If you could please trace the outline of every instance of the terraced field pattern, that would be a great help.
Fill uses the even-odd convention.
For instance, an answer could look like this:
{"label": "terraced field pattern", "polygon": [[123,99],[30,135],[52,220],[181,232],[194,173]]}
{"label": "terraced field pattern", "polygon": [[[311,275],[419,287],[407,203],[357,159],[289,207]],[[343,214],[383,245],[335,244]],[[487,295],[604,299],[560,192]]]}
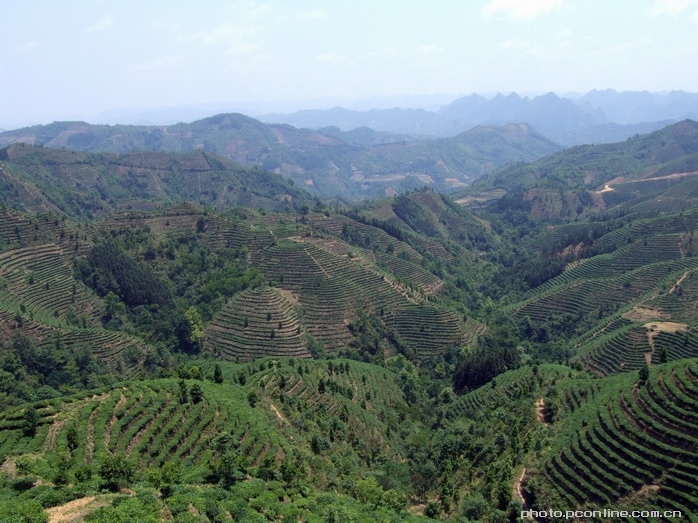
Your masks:
{"label": "terraced field pattern", "polygon": [[695,489],[698,473],[696,458],[698,447],[698,359],[692,358],[652,367],[647,381],[638,380],[638,373],[628,373],[599,382],[596,393],[562,421],[560,436],[542,462],[542,474],[545,479],[537,493],[542,506],[546,503],[562,503],[569,506],[606,506],[680,511],[690,518],[695,516],[698,505]]}
{"label": "terraced field pattern", "polygon": [[[511,307],[511,312],[521,319],[526,317],[536,324],[542,325],[564,314],[587,326],[581,336],[573,341],[577,360],[590,370],[602,376],[635,370],[646,364],[650,365],[682,358],[698,357],[696,342],[696,327],[698,323],[694,299],[695,289],[694,276],[698,270],[698,260],[694,239],[698,225],[698,212],[692,210],[632,222],[596,239],[592,245],[611,252],[571,262],[560,275],[529,291],[527,299]],[[554,230],[549,236],[550,242],[556,242]]]}
{"label": "terraced field pattern", "polygon": [[[309,451],[310,439],[303,429],[307,412],[337,419],[329,431],[332,441],[344,440],[360,460],[372,459],[379,455],[400,458],[404,455],[399,439],[385,437],[387,425],[395,426],[399,421],[396,411],[405,408],[404,397],[392,372],[371,365],[349,360],[309,361],[305,360],[264,358],[245,365],[222,363],[226,383],[216,384],[210,381],[166,379],[128,382],[120,385],[33,404],[39,416],[36,434],[28,437],[23,428],[24,408],[9,409],[0,415],[0,463],[9,457],[25,454],[41,454],[50,461],[69,451],[74,459],[87,463],[96,463],[110,455],[124,456],[138,464],[138,468],[158,467],[168,462],[181,463],[191,480],[201,480],[215,451],[214,439],[224,433],[231,436],[239,452],[247,458],[250,466],[258,466],[266,458],[278,467],[286,456],[297,451]],[[181,395],[181,382],[190,391],[195,386],[201,387],[203,394],[199,401]],[[69,430],[76,430],[80,437],[76,448],[70,448]],[[251,390],[260,398],[255,409],[250,405],[247,398]],[[202,370],[208,376],[214,364],[204,362]]]}
{"label": "terraced field pattern", "polygon": [[[380,315],[385,324],[396,331],[401,341],[420,354],[427,356],[476,337],[485,329],[476,322],[466,323],[462,315],[438,304],[437,295],[443,284],[440,279],[417,263],[421,257],[409,244],[400,241],[375,227],[367,226],[344,217],[331,218],[313,215],[306,219],[299,216],[272,220],[258,219],[228,222],[224,220],[212,221],[206,228],[212,245],[248,249],[251,265],[259,268],[272,284],[270,290],[256,290],[234,298],[213,320],[207,330],[208,347],[227,358],[243,360],[270,355],[306,356],[309,335],[331,352],[338,351],[353,339],[348,325],[357,319],[358,309]],[[370,249],[349,243],[330,234],[341,230],[348,224],[357,226]]]}

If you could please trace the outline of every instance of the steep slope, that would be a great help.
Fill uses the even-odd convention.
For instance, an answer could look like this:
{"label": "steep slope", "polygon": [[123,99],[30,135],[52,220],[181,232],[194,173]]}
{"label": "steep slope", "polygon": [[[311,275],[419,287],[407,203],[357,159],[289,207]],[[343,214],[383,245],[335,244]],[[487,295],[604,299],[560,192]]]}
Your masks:
{"label": "steep slope", "polygon": [[540,479],[532,482],[537,508],[551,507],[563,500],[569,509],[605,507],[614,510],[677,510],[690,517],[696,514],[698,503],[694,489],[698,468],[696,463],[698,424],[695,409],[698,404],[698,364],[696,358],[659,366],[651,370],[645,382],[634,372],[600,382],[598,392],[562,421],[559,434],[540,465]]}
{"label": "steep slope", "polygon": [[237,296],[218,313],[207,330],[207,344],[213,352],[224,353],[228,358],[247,360],[267,356],[310,357],[305,341],[302,337],[298,314],[290,302],[276,289],[269,287],[259,287],[242,293]]}
{"label": "steep slope", "polygon": [[535,285],[524,294],[525,299],[506,308],[524,324],[528,336],[544,339],[550,334],[564,330],[571,337],[570,348],[577,361],[594,372],[604,375],[624,372],[665,361],[697,356],[694,331],[698,323],[698,317],[691,301],[694,274],[698,265],[694,240],[698,226],[698,212],[695,208],[684,212],[658,215],[652,218],[637,218],[631,214],[619,220],[561,225],[544,232],[534,242],[535,248],[543,251],[548,262],[561,268],[555,276]]}
{"label": "steep slope", "polygon": [[[224,376],[219,384],[205,379],[174,378],[128,382],[8,410],[0,414],[0,460],[3,464],[1,477],[16,481],[40,480],[22,497],[8,489],[3,492],[0,513],[6,519],[18,507],[23,517],[38,505],[38,512],[89,494],[103,501],[86,512],[97,510],[100,517],[117,517],[126,506],[138,520],[160,520],[164,511],[180,520],[199,513],[204,522],[226,513],[241,520],[297,518],[308,520],[395,518],[410,522],[414,517],[406,512],[406,489],[400,481],[384,488],[374,480],[366,482],[365,474],[374,462],[392,463],[393,470],[406,470],[404,442],[397,433],[389,434],[407,408],[395,373],[360,362],[336,360],[323,362],[265,358],[249,365],[219,364]],[[31,429],[27,431],[27,411],[35,414]],[[203,372],[210,377],[213,362],[204,364]],[[133,490],[117,492],[126,485],[138,492],[138,497],[131,497]],[[104,496],[103,488],[114,492]]]}

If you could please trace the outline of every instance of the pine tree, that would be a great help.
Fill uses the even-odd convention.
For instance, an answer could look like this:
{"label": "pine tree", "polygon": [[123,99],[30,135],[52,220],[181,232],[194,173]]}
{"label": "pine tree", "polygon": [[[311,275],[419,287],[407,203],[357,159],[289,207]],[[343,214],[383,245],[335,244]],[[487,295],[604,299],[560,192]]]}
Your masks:
{"label": "pine tree", "polygon": [[187,386],[184,380],[180,380],[179,385],[179,400],[180,404],[185,404],[188,400],[188,393]]}
{"label": "pine tree", "polygon": [[219,364],[216,364],[214,367],[213,381],[218,384],[224,383],[223,382],[223,377],[222,370]]}
{"label": "pine tree", "polygon": [[192,386],[190,391],[190,395],[192,403],[196,404],[200,402],[203,398],[203,391],[200,385],[197,383]]}

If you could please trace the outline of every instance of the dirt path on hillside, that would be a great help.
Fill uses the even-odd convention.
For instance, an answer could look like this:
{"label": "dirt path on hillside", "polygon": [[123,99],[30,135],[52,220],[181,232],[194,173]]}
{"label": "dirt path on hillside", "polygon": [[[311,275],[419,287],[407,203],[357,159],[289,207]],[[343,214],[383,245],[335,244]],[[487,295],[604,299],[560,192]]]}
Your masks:
{"label": "dirt path on hillside", "polygon": [[694,172],[675,173],[667,175],[653,177],[636,180],[626,180],[615,182],[612,181],[607,183],[602,190],[598,191],[600,193],[616,190],[612,186],[632,183],[636,183],[656,181],[665,180],[676,179],[691,176],[698,175],[698,171],[692,171]]}
{"label": "dirt path on hillside", "polygon": [[324,268],[310,252],[309,252],[307,248],[303,250],[306,252],[306,253],[313,261],[320,270],[327,278],[331,278],[331,277]]}
{"label": "dirt path on hillside", "polygon": [[[514,498],[518,500],[522,505],[523,510],[531,510],[534,500],[531,495],[526,493],[525,488],[526,480],[526,476],[529,471],[524,466],[520,475],[514,484],[513,493]],[[541,521],[540,519],[530,516],[525,519],[532,521]]]}
{"label": "dirt path on hillside", "polygon": [[649,320],[656,319],[669,318],[669,315],[652,306],[646,305],[649,302],[663,296],[674,293],[688,276],[694,269],[692,269],[683,273],[674,284],[669,291],[665,292],[660,291],[639,302],[629,311],[623,314],[622,317],[631,321],[636,322],[651,321]]}
{"label": "dirt path on hillside", "polygon": [[652,365],[653,356],[656,350],[655,337],[662,332],[666,332],[673,333],[681,330],[685,330],[689,327],[687,324],[675,322],[667,322],[655,321],[643,325],[647,330],[647,337],[651,350],[645,353],[645,361],[648,366]]}
{"label": "dirt path on hillside", "polygon": [[273,403],[270,403],[270,406],[276,415],[282,422],[289,423],[289,422],[277,408]]}
{"label": "dirt path on hillside", "polygon": [[523,467],[522,471],[518,479],[514,485],[514,490],[515,496],[521,503],[526,510],[527,507],[527,503],[525,498],[523,494],[523,485],[525,477],[527,471],[526,467]]}
{"label": "dirt path on hillside", "polygon": [[682,282],[685,280],[691,271],[692,270],[688,270],[677,280],[673,286],[668,292],[668,294],[671,294],[677,291]]}
{"label": "dirt path on hillside", "polygon": [[53,422],[47,434],[43,447],[43,452],[54,448],[58,434],[65,424],[67,420],[61,419]]}
{"label": "dirt path on hillside", "polygon": [[537,400],[535,405],[536,407],[537,418],[543,425],[548,426],[550,422],[549,416],[546,410],[545,403],[543,398]]}

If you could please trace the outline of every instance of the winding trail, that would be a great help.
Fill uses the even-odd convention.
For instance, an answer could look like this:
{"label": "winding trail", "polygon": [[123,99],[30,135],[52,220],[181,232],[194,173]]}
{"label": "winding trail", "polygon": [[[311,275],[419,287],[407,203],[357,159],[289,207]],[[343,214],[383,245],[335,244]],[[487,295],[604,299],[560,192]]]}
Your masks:
{"label": "winding trail", "polygon": [[524,496],[523,491],[523,486],[525,475],[527,471],[526,467],[523,467],[521,474],[518,479],[515,483],[515,488],[514,488],[516,496],[521,503],[525,509],[528,509],[527,502]]}

